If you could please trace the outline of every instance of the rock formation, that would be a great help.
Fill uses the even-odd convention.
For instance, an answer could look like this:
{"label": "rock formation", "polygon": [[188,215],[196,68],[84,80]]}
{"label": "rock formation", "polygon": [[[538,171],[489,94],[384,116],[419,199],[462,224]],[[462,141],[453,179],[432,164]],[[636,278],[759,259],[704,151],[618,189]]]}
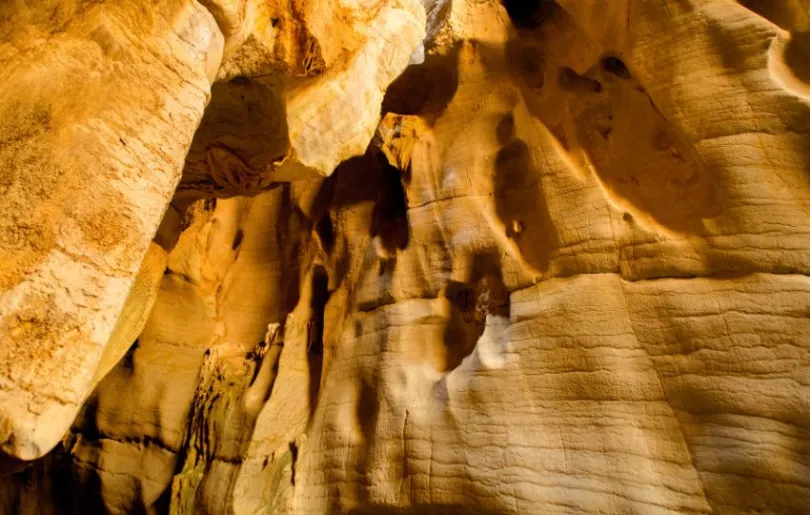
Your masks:
{"label": "rock formation", "polygon": [[0,3],[0,406],[0,514],[512,513],[805,513],[810,502],[810,2],[805,0],[186,0],[18,1]]}

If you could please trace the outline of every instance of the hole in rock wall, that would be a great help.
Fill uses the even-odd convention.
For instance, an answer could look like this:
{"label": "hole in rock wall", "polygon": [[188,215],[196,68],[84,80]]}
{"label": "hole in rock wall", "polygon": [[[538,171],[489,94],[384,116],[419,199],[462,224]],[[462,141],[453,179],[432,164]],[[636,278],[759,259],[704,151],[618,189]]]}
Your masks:
{"label": "hole in rock wall", "polygon": [[556,2],[552,0],[501,0],[514,26],[520,29],[536,29],[557,12],[560,8]]}
{"label": "hole in rock wall", "polygon": [[389,164],[383,155],[379,154],[376,161],[380,171],[380,185],[376,203],[373,211],[370,235],[374,238],[377,251],[381,258],[395,259],[396,251],[406,249],[410,239],[410,231],[408,223],[408,203],[407,196],[400,171]]}
{"label": "hole in rock wall", "polygon": [[445,329],[444,339],[446,347],[446,360],[445,371],[457,368],[473,351],[486,326],[488,315],[510,317],[509,293],[503,280],[499,257],[495,255],[484,254],[473,257],[471,278],[466,282],[449,281],[445,288],[444,295],[451,304],[451,313]]}
{"label": "hole in rock wall", "polygon": [[623,60],[617,57],[609,56],[602,59],[601,64],[602,68],[605,72],[625,80],[632,79],[632,75]]}
{"label": "hole in rock wall", "polygon": [[215,82],[211,89],[211,98],[189,149],[176,197],[190,201],[207,197],[228,197],[254,194],[259,191],[271,187],[270,179],[265,172],[270,165],[286,153],[289,145],[285,99],[274,86],[243,76],[237,76],[228,81]]}

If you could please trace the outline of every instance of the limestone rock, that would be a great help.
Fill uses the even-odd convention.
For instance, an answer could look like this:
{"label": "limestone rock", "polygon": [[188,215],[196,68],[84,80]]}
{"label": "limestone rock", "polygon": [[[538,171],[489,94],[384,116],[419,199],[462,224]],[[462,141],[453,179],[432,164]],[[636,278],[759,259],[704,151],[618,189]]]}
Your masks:
{"label": "limestone rock", "polygon": [[95,370],[151,240],[180,177],[184,156],[209,96],[209,85],[218,68],[223,40],[210,13],[194,2],[177,0],[149,8],[137,2],[5,2],[1,7],[0,62],[5,75],[0,88],[0,164],[0,193],[4,202],[0,216],[0,440],[2,451],[23,459],[38,458],[60,440],[91,388]]}
{"label": "limestone rock", "polygon": [[[254,103],[242,95],[236,108],[228,95],[241,93],[226,83],[213,86],[214,101],[203,117],[214,79],[230,74],[255,72],[244,58],[253,43],[274,45],[278,21],[267,14],[291,8],[280,2],[202,2],[178,0],[154,6],[125,2],[6,4],[0,7],[0,62],[7,74],[0,89],[1,187],[4,208],[0,216],[0,449],[12,457],[27,460],[42,456],[58,442],[95,384],[123,354],[143,326],[165,266],[159,245],[146,253],[179,180],[188,150],[187,168],[194,166],[200,141],[214,180],[231,194],[257,192],[265,183],[244,178],[244,158],[226,145],[236,134],[215,143],[208,135],[240,126]],[[302,66],[323,75],[282,90],[291,111],[266,108],[246,119],[258,124],[244,132],[255,137],[252,152],[272,156],[275,134],[266,127],[284,126],[285,162],[291,168],[312,166],[323,174],[353,154],[362,154],[377,125],[384,90],[403,68],[424,34],[424,9],[415,1],[388,0],[376,2],[294,2],[303,19],[283,19],[281,53],[287,65],[266,79],[289,83]],[[330,33],[342,34],[343,39],[326,37]],[[189,201],[178,199],[182,211]]]}
{"label": "limestone rock", "polygon": [[[19,308],[16,282],[3,295],[2,385],[8,475],[0,482],[0,513],[239,513],[803,513],[810,504],[810,116],[810,4],[804,0],[641,0],[263,1],[181,3],[152,20],[174,20],[133,36],[135,44],[169,49],[125,64],[143,67],[136,84],[98,79],[99,89],[130,87],[122,95],[85,100],[102,121],[129,108],[151,113],[150,124],[118,117],[131,131],[127,154],[108,140],[109,126],[84,120],[63,93],[51,95],[62,117],[28,121],[31,131],[0,146],[1,162],[23,167],[27,156],[55,155],[74,182],[88,153],[64,135],[85,134],[93,154],[125,163],[86,174],[93,188],[51,179],[46,167],[10,176],[0,223],[22,246],[3,245],[2,273],[44,297],[23,297],[34,316]],[[27,56],[24,45],[44,30],[38,49],[55,60],[72,34],[92,34],[89,10],[53,10],[70,30],[43,15],[15,18],[1,34],[0,61],[11,62],[0,105],[40,90],[22,87],[28,74],[65,70]],[[57,216],[56,236],[77,238],[69,209],[111,207],[101,190],[138,176],[123,205],[150,230],[122,232],[102,223],[96,234],[127,242],[101,249],[79,240],[19,240]],[[156,146],[170,112],[136,102],[163,68],[151,60],[164,55],[197,74],[194,85],[170,89],[187,116],[183,139]],[[187,59],[175,43],[178,12],[201,13],[218,57]],[[162,156],[166,188],[145,185],[154,155]],[[33,257],[38,249],[71,251],[46,270]],[[63,327],[84,327],[92,317],[97,340],[78,340]],[[105,278],[82,266],[99,261],[121,272]],[[62,425],[43,425],[52,394]],[[182,165],[182,179],[158,229]],[[36,312],[69,320],[54,326]]]}
{"label": "limestone rock", "polygon": [[[331,0],[313,0],[308,2],[260,2],[265,14],[254,16],[251,34],[239,53],[225,61],[220,71],[221,81],[213,87],[214,95],[190,151],[179,193],[190,197],[248,195],[269,188],[282,181],[309,179],[329,175],[341,161],[364,153],[380,117],[380,108],[386,88],[408,64],[412,54],[424,37],[424,10],[417,0],[396,0],[369,2],[335,2]],[[255,50],[261,40],[263,51]]]}

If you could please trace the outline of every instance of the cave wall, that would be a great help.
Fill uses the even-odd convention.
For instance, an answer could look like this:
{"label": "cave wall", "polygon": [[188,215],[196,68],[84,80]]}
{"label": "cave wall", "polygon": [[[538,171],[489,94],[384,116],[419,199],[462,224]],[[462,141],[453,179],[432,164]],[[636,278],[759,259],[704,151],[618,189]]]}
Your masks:
{"label": "cave wall", "polygon": [[[75,337],[24,311],[25,301],[52,317],[60,295],[76,295],[58,267],[49,275],[24,268],[35,244],[2,247],[23,281],[5,292],[2,401],[8,469],[0,485],[0,513],[46,513],[802,513],[810,503],[810,98],[810,5],[803,0],[531,1],[494,0],[327,2],[193,3],[222,45],[214,66],[199,76],[199,103],[165,169],[175,171],[159,202],[130,187],[127,198],[152,227],[93,255],[108,262],[123,253],[140,256],[116,284],[81,270],[70,279],[116,292],[65,308],[72,317],[104,316],[94,354],[82,330]],[[69,168],[100,183],[89,188],[52,187],[45,200],[14,196],[33,175],[13,171],[28,151],[71,152],[63,131],[79,130],[70,109],[51,135],[49,122],[0,147],[11,179],[2,196],[20,208],[0,213],[10,235],[24,236],[42,211],[69,199],[95,214],[111,205],[95,188],[113,187],[90,169]],[[154,179],[154,169],[125,163],[103,173]],[[3,86],[12,99],[30,78],[21,64]],[[24,39],[23,28],[54,21],[20,18],[3,37]],[[36,71],[49,70],[46,59],[27,56],[4,52]],[[114,97],[145,109],[140,89]],[[147,141],[143,123],[127,116],[135,141]],[[30,402],[40,397],[58,408],[58,417]],[[53,291],[56,298],[25,297],[27,291]],[[95,144],[97,151],[119,156],[121,148]],[[90,248],[81,240],[64,240],[65,248]],[[43,57],[62,47],[42,41]],[[93,124],[86,133],[101,138],[106,129]],[[102,227],[100,234],[118,238],[122,231]],[[49,397],[70,390],[70,402]],[[84,19],[80,7],[64,19]]]}

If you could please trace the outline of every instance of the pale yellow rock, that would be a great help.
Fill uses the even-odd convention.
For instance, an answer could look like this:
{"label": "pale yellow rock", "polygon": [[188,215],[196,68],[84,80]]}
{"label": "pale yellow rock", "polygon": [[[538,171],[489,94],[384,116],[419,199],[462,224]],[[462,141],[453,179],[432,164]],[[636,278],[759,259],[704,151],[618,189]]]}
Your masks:
{"label": "pale yellow rock", "polygon": [[226,59],[220,71],[220,82],[213,87],[214,96],[190,151],[179,192],[194,198],[206,195],[227,196],[251,194],[272,187],[279,181],[301,180],[330,175],[340,162],[364,153],[380,119],[380,108],[386,88],[402,72],[425,35],[425,12],[418,0],[393,0],[355,1],[311,0],[306,2],[246,2],[242,6],[241,32],[249,32],[248,40],[231,59]]}
{"label": "pale yellow rock", "polygon": [[[416,0],[296,4],[300,19],[285,13],[291,6],[281,2],[202,2],[178,0],[158,7],[129,2],[102,2],[91,5],[53,2],[5,5],[0,13],[4,21],[0,54],[7,77],[0,91],[3,114],[0,186],[5,205],[0,224],[0,446],[9,456],[33,460],[56,445],[93,387],[122,356],[144,324],[165,264],[152,253],[135,277],[179,178],[181,164],[191,146],[193,165],[197,146],[190,139],[202,119],[203,159],[216,187],[231,195],[256,192],[270,185],[261,176],[257,182],[244,175],[244,160],[221,140],[214,147],[207,134],[244,124],[244,117],[222,125],[223,113],[251,107],[242,94],[235,108],[229,83],[214,85],[214,101],[205,118],[201,114],[210,97],[210,82],[224,73],[255,72],[244,59],[255,42],[272,45],[281,32],[280,69],[271,67],[269,81],[287,84],[276,92],[289,107],[262,109],[259,114],[272,117],[270,127],[282,126],[290,131],[276,134],[261,124],[248,142],[269,167],[275,159],[296,170],[305,168],[326,176],[342,160],[364,152],[376,127],[385,88],[405,67],[424,34],[424,10]],[[339,32],[348,39],[319,46],[316,38]],[[204,196],[213,189],[194,184],[193,195]],[[288,180],[301,175],[295,171],[271,177]],[[300,68],[319,76],[308,79],[296,76]],[[283,28],[275,30],[280,23],[271,13],[284,13]],[[281,153],[273,151],[273,137],[280,137]]]}
{"label": "pale yellow rock", "polygon": [[61,439],[92,387],[97,366],[137,272],[179,178],[183,160],[209,95],[209,82],[216,73],[222,50],[222,38],[211,15],[196,2],[176,0],[149,7],[136,2],[4,2],[0,9],[0,60],[3,76],[0,86],[0,198],[0,447],[4,452],[24,460],[41,457]]}
{"label": "pale yellow rock", "polygon": [[[441,1],[205,2],[224,36],[223,64],[217,69],[212,100],[189,152],[181,185],[155,244],[168,254],[154,305],[135,344],[97,385],[57,449],[20,472],[12,460],[0,485],[0,514],[125,513],[175,514],[338,513],[804,513],[810,505],[810,71],[810,5],[804,0]],[[134,290],[119,322],[121,335],[134,332],[150,297]],[[115,336],[107,356],[114,361],[128,336]],[[279,174],[279,158],[293,167],[289,175]]]}
{"label": "pale yellow rock", "polygon": [[159,285],[165,270],[167,262],[167,252],[158,245],[152,242],[138,272],[125,303],[100,359],[92,382],[94,386],[117,364],[141,333],[143,329],[159,292]]}

